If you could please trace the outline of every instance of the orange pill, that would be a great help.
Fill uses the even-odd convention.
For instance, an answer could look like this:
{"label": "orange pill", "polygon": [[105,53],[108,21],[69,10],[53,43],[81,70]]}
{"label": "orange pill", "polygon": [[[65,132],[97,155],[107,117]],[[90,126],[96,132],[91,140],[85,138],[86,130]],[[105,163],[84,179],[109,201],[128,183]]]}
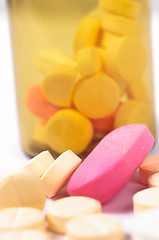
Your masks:
{"label": "orange pill", "polygon": [[139,174],[141,183],[142,183],[146,185],[148,184],[148,178],[152,175],[158,172],[159,172],[159,155],[155,156],[153,156],[145,159],[141,165],[139,169]]}
{"label": "orange pill", "polygon": [[59,111],[59,107],[56,106],[50,103],[45,97],[42,92],[41,86],[39,85],[35,85],[31,86],[27,93],[26,100],[26,107],[34,114],[40,118],[41,118],[47,121],[58,109]]}

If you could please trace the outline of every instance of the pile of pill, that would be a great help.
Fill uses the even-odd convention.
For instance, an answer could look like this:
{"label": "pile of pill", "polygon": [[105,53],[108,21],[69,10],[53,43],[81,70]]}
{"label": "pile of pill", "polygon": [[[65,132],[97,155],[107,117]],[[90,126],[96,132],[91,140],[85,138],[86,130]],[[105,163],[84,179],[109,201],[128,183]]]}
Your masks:
{"label": "pile of pill", "polygon": [[[154,139],[148,128],[143,124],[132,124],[123,126],[112,131],[102,139],[89,155],[83,161],[74,153],[70,150],[63,152],[56,160],[48,150],[42,152],[33,158],[21,168],[12,171],[0,178],[0,239],[5,240],[26,240],[30,239],[41,240],[50,240],[56,237],[52,233],[66,236],[70,240],[101,240],[106,239],[113,240],[115,239],[122,240],[126,239],[123,225],[120,219],[113,214],[104,213],[102,209],[103,204],[107,204],[107,201],[112,199],[126,184],[139,167],[142,169],[142,176],[144,175],[143,166],[147,165],[146,171],[152,167],[155,172],[154,161],[149,158],[145,159],[151,150],[154,143]],[[159,216],[158,210],[153,214],[149,209],[150,212],[144,211],[147,209],[159,207],[159,187],[152,187],[136,193],[133,197],[134,212],[135,216],[141,224],[132,226],[132,232],[133,240],[143,239],[144,233],[142,219],[145,217],[137,213],[142,212],[153,218],[156,214]],[[157,183],[157,173],[148,178],[149,186]],[[59,197],[60,193],[64,186],[67,186],[67,196]],[[151,228],[147,233],[150,234],[150,238],[145,239],[152,239]],[[145,220],[147,225],[149,220]]]}
{"label": "pile of pill", "polygon": [[38,69],[44,73],[44,77],[42,82],[29,88],[26,98],[26,105],[30,112],[37,116],[40,119],[34,129],[33,138],[37,143],[47,146],[57,153],[60,154],[70,148],[76,155],[90,150],[90,146],[94,144],[106,134],[115,129],[126,124],[139,123],[144,123],[153,133],[152,110],[147,88],[143,79],[146,67],[146,50],[142,40],[144,33],[144,29],[139,20],[142,10],[142,6],[139,2],[130,0],[99,0],[96,8],[87,14],[78,27],[74,39],[72,56],[59,50],[51,49],[40,49],[36,55],[35,64]]}

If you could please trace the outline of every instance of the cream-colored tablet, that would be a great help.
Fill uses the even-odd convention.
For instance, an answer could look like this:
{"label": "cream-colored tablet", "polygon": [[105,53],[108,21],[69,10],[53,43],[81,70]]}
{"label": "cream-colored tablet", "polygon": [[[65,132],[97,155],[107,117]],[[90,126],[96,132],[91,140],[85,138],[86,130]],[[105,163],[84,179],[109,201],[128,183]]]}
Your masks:
{"label": "cream-colored tablet", "polygon": [[145,159],[141,165],[140,164],[139,171],[139,175],[141,183],[145,184],[146,186],[148,183],[148,178],[155,173],[159,172],[159,155],[155,156],[153,156]]}
{"label": "cream-colored tablet", "polygon": [[159,172],[156,173],[152,175],[148,178],[148,187],[159,187]]}
{"label": "cream-colored tablet", "polygon": [[12,231],[7,231],[2,233],[1,231],[0,235],[0,239],[3,240],[30,240],[28,239],[33,240],[51,240],[52,238],[51,239],[51,234],[48,233],[40,230],[21,230],[15,231],[16,230]]}
{"label": "cream-colored tablet", "polygon": [[58,233],[65,234],[66,232],[66,225],[69,221],[73,219],[84,215],[89,214],[101,213],[102,209],[101,203],[98,201],[92,198],[79,196],[75,196],[71,197],[68,197],[57,200],[52,203],[48,206],[47,213],[49,228],[51,230]]}
{"label": "cream-colored tablet", "polygon": [[159,238],[159,229],[158,225],[159,213],[159,209],[157,208],[158,209],[153,209],[147,210],[139,214],[132,219],[131,230],[131,239],[134,240],[158,240]]}
{"label": "cream-colored tablet", "polygon": [[50,198],[56,195],[62,188],[67,182],[69,178],[76,168],[81,164],[82,160],[75,154],[70,150],[68,150],[61,154],[52,164],[47,170],[41,178],[41,180],[44,186],[46,195]]}
{"label": "cream-colored tablet", "polygon": [[24,207],[19,207],[15,208],[9,208],[1,210],[0,211],[0,231],[7,231],[25,229],[34,229],[45,230],[45,217],[42,211],[38,209],[34,208]]}
{"label": "cream-colored tablet", "polygon": [[123,240],[124,236],[122,226],[119,219],[115,217],[110,215],[104,214],[96,214],[94,215],[88,215],[83,217],[77,218],[68,222],[66,226],[66,232],[68,236],[68,239],[73,240],[86,240],[84,239],[93,240],[105,240],[103,239],[116,240],[114,239]]}
{"label": "cream-colored tablet", "polygon": [[44,173],[54,161],[54,159],[50,152],[47,150],[45,151],[44,151],[37,155],[28,162],[24,167],[24,168],[29,170],[36,174],[39,177],[41,177]]}
{"label": "cream-colored tablet", "polygon": [[159,187],[151,187],[153,188],[148,188],[140,191],[136,193],[133,197],[133,200],[134,214],[137,214],[145,210],[152,208],[159,208]]}
{"label": "cream-colored tablet", "polygon": [[44,207],[46,198],[45,195],[43,186],[39,178],[28,170],[24,169],[20,169],[12,172],[0,179],[0,209],[11,207],[18,207],[22,206],[29,207],[33,207],[41,209]]}

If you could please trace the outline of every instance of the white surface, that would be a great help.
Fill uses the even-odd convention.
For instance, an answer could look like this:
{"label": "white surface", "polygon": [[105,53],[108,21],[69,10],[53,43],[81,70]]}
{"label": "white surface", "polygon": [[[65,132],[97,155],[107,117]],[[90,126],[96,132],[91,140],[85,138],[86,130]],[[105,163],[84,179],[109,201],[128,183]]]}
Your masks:
{"label": "white surface", "polygon": [[[16,105],[14,84],[12,63],[11,54],[9,32],[6,11],[4,4],[4,0],[0,0],[0,80],[1,84],[0,93],[0,151],[0,174],[7,170],[7,169],[20,167],[26,162],[28,158],[21,149],[18,125],[17,112]],[[106,212],[116,214],[122,219],[126,232],[129,232],[130,224],[132,218],[131,214],[132,210],[132,197],[135,192],[143,188],[138,182],[134,176],[133,178],[127,185],[114,199],[103,206],[103,211]],[[155,89],[156,114],[157,122],[157,138],[156,143],[152,151],[151,150],[151,155],[159,154],[159,140],[158,136],[159,130],[159,93],[158,95],[159,87],[159,27],[159,0],[152,0],[153,12],[152,26],[153,40],[154,67]],[[64,238],[56,237],[56,239],[62,239]]]}

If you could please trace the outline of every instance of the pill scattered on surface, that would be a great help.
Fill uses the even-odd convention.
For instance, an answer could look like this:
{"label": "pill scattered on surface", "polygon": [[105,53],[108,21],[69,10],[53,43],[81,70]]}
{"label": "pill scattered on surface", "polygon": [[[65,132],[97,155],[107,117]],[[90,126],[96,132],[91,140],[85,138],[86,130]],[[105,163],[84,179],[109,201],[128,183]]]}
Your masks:
{"label": "pill scattered on surface", "polygon": [[41,209],[44,207],[46,198],[45,195],[43,186],[41,182],[40,181],[39,177],[32,173],[28,170],[24,169],[17,169],[8,174],[0,179],[0,209],[11,207],[18,207],[22,206],[29,207],[33,207]]}
{"label": "pill scattered on surface", "polygon": [[54,161],[55,160],[51,154],[48,150],[44,151],[43,151],[34,157],[30,160],[29,161],[24,167],[24,168],[29,170],[35,174],[39,177],[41,177],[44,173],[50,166]]}
{"label": "pill scattered on surface", "polygon": [[114,239],[123,240],[124,236],[122,226],[119,219],[115,217],[110,215],[104,214],[96,214],[92,215],[88,215],[83,217],[77,218],[68,222],[66,226],[66,231],[68,238],[68,239],[75,240],[83,240],[87,239],[92,240],[101,240],[105,239],[114,240]]}
{"label": "pill scattered on surface", "polygon": [[75,154],[70,150],[68,150],[60,155],[52,164],[46,171],[41,178],[42,183],[43,183],[46,195],[50,198],[51,198],[57,194],[67,182],[69,178],[78,166],[81,164],[82,160]]}
{"label": "pill scattered on surface", "polygon": [[132,240],[157,240],[159,235],[158,218],[159,220],[159,209],[157,208],[155,209],[153,209],[147,210],[141,213],[134,217],[132,224],[131,231]]}
{"label": "pill scattered on surface", "polygon": [[142,183],[146,185],[148,184],[148,178],[153,174],[159,172],[159,157],[158,155],[156,156],[152,156],[148,158],[145,159],[139,168],[139,175],[141,183]]}
{"label": "pill scattered on surface", "polygon": [[51,235],[43,231],[37,230],[17,230],[19,231],[12,230],[14,231],[1,232],[0,235],[1,240],[30,240],[28,239],[33,240],[50,240],[52,239]]}
{"label": "pill scattered on surface", "polygon": [[152,175],[148,178],[148,187],[159,187],[159,172],[156,173]]}
{"label": "pill scattered on surface", "polygon": [[150,151],[154,143],[154,139],[152,135],[146,126],[142,124],[130,124],[132,125],[127,125],[114,130],[103,138],[72,175],[67,187],[68,193],[72,196],[86,196],[94,198],[102,202],[106,202],[118,193],[125,185],[137,169],[141,164],[145,157]]}
{"label": "pill scattered on surface", "polygon": [[67,150],[69,149],[73,151],[74,153],[79,154],[81,153],[87,148],[91,141],[93,137],[93,127],[90,120],[85,117],[74,109],[64,109],[59,111],[50,118],[46,125],[46,133],[47,141],[49,145],[52,149],[58,153],[62,153]]}
{"label": "pill scattered on surface", "polygon": [[145,189],[138,192],[133,196],[133,202],[134,214],[137,214],[148,209],[153,208],[159,208],[159,187],[153,187],[151,188]]}
{"label": "pill scattered on surface", "polygon": [[19,207],[17,208],[8,208],[1,210],[0,211],[0,231],[6,231],[28,229],[33,229],[44,230],[46,229],[45,222],[45,217],[42,211],[38,209],[26,207]]}
{"label": "pill scattered on surface", "polygon": [[89,214],[101,213],[102,209],[101,203],[98,201],[94,199],[86,197],[67,197],[55,201],[48,206],[47,211],[47,216],[49,227],[49,229],[53,231],[58,233],[65,234],[66,232],[66,225],[69,221],[73,219],[84,215]]}

